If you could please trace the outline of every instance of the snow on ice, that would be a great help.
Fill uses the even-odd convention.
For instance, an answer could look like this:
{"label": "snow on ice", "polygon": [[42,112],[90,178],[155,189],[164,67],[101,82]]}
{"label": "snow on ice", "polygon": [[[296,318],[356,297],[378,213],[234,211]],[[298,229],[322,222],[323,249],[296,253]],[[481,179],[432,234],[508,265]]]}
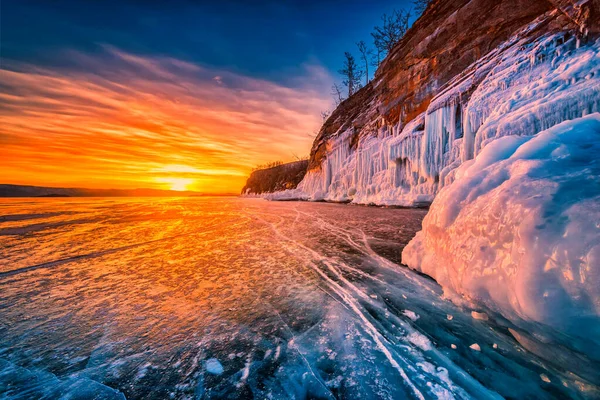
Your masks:
{"label": "snow on ice", "polygon": [[491,142],[477,156],[457,169],[454,182],[440,191],[423,222],[423,228],[403,251],[403,263],[436,279],[448,292],[460,294],[503,315],[525,331],[534,333],[545,342],[556,341],[600,361],[600,158],[600,113],[562,123],[534,136],[507,136]]}

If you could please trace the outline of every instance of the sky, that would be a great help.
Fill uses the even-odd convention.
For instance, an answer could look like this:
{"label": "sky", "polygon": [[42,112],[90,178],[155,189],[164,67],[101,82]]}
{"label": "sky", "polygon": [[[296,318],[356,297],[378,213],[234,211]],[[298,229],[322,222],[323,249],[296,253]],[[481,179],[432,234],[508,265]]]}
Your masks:
{"label": "sky", "polygon": [[322,123],[321,112],[334,108],[329,87],[340,80],[338,73],[346,50],[356,52],[356,41],[371,41],[370,33],[384,12],[410,7],[410,0],[336,1],[163,1],[153,0],[87,1],[57,0],[50,1],[2,0],[0,7],[0,183],[71,187],[187,189],[209,193],[238,192],[254,166],[277,160],[290,161],[309,154],[312,142]]}

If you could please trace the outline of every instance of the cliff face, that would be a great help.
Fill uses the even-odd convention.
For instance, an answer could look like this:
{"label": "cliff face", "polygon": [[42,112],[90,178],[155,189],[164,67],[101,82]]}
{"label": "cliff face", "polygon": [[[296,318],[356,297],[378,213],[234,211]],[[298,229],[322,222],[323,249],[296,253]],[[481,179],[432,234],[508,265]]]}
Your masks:
{"label": "cliff face", "polygon": [[[426,110],[432,99],[442,86],[509,37],[519,28],[554,8],[549,1],[513,0],[506,1],[488,0],[447,0],[434,2],[383,62],[377,72],[374,80],[361,91],[341,104],[323,126],[315,141],[311,154],[310,169],[318,169],[325,154],[325,141],[341,131],[352,129],[354,135],[363,136],[374,134],[384,124],[393,125],[399,122],[407,123]],[[559,25],[567,24],[567,17],[557,18]]]}
{"label": "cliff face", "polygon": [[300,181],[303,179],[307,171],[308,161],[304,160],[285,164],[270,168],[255,171],[251,174],[242,190],[242,194],[260,194],[286,190],[295,189]]}
{"label": "cliff face", "polygon": [[567,75],[556,73],[557,69],[566,68],[590,49],[592,59],[596,56],[598,46],[600,0],[438,0],[433,2],[380,66],[373,81],[338,107],[323,126],[313,145],[307,176],[299,186],[301,198],[407,205],[430,202],[439,190],[454,179],[453,170],[478,154],[487,143],[496,137],[508,135],[533,135],[558,123],[596,111],[600,108],[599,78],[594,71],[594,64],[585,64],[577,71],[571,69]]}
{"label": "cliff face", "polygon": [[597,36],[600,31],[600,0],[550,0],[553,5],[578,25],[582,34],[586,35]]}

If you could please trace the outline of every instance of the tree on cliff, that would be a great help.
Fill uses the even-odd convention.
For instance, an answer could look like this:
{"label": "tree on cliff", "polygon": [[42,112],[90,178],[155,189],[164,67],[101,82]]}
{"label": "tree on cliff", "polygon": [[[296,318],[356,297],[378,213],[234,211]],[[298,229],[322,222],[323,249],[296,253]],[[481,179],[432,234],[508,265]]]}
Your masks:
{"label": "tree on cliff", "polygon": [[363,60],[365,70],[366,84],[370,83],[369,82],[369,65],[373,56],[373,51],[371,48],[367,47],[366,43],[362,40],[356,43],[360,53],[360,58],[362,62]]}
{"label": "tree on cliff", "polygon": [[342,88],[336,83],[334,83],[331,89],[332,89],[331,94],[333,96],[335,103],[336,107],[343,101],[345,100],[342,93]]}
{"label": "tree on cliff", "polygon": [[355,93],[361,88],[361,79],[363,72],[358,66],[354,57],[351,53],[345,51],[345,59],[344,64],[342,69],[338,71],[344,78],[343,83],[348,89],[348,97],[352,96]]}
{"label": "tree on cliff", "polygon": [[381,60],[381,58],[391,51],[394,46],[405,34],[409,30],[411,14],[410,11],[399,10],[401,11],[394,10],[391,15],[384,14],[382,17],[382,26],[376,26],[371,34],[373,38],[375,46],[377,50],[377,65]]}
{"label": "tree on cliff", "polygon": [[283,165],[284,164],[283,161],[277,160],[279,161],[268,162],[264,164],[260,164],[255,166],[252,170],[253,171],[261,170],[266,169],[272,168]]}

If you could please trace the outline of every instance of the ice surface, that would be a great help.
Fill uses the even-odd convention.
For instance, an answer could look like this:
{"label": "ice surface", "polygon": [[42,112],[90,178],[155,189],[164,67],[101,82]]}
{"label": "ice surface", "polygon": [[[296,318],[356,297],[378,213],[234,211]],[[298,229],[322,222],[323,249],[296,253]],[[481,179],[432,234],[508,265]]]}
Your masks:
{"label": "ice surface", "polygon": [[[188,199],[68,199],[0,200],[0,229],[21,229],[22,234],[0,235],[0,395],[10,399],[51,398],[122,398],[134,399],[245,398],[285,399],[292,398],[390,399],[419,398],[498,399],[502,397],[544,399],[597,397],[597,387],[563,370],[564,360],[549,362],[524,349],[512,336],[523,332],[491,310],[489,321],[474,320],[470,312],[483,310],[449,302],[436,282],[399,265],[402,248],[420,227],[425,209],[387,209],[316,203],[267,202],[259,199],[192,198]],[[481,353],[468,348],[473,342],[481,345]],[[217,364],[217,359],[223,372],[213,375]],[[551,382],[544,382],[539,376],[544,373]]]}
{"label": "ice surface", "polygon": [[[271,200],[288,200],[293,199],[338,201],[368,204],[412,206],[430,203],[440,189],[452,182],[457,168],[482,151],[486,145],[498,138],[506,136],[531,136],[562,122],[600,111],[600,41],[578,48],[575,38],[568,33],[549,34],[532,41],[521,32],[475,63],[454,79],[433,100],[425,113],[407,124],[401,121],[395,126],[383,126],[375,134],[363,134],[356,149],[351,149],[350,144],[355,133],[351,130],[336,133],[327,143],[327,151],[320,170],[309,171],[297,189],[268,195]],[[524,29],[530,31],[541,20]]]}
{"label": "ice surface", "polygon": [[88,399],[107,400],[125,400],[124,394],[108,386],[84,377],[73,376],[60,379],[52,373],[36,368],[24,368],[0,358],[0,397],[4,399],[65,399],[84,400]]}
{"label": "ice surface", "polygon": [[[546,346],[551,343],[582,354],[582,369],[600,361],[600,114],[596,113],[576,120],[565,122],[534,136],[507,136],[491,142],[472,160],[465,163],[456,171],[456,181],[440,191],[423,223],[423,228],[403,251],[402,261],[410,267],[433,277],[450,293],[457,293],[506,317],[522,330],[514,333],[521,341],[535,351],[536,340]],[[587,379],[599,379],[597,374]]]}
{"label": "ice surface", "polygon": [[413,312],[414,311],[408,310],[404,310],[402,313],[413,321],[414,321],[418,320],[420,316]]}

